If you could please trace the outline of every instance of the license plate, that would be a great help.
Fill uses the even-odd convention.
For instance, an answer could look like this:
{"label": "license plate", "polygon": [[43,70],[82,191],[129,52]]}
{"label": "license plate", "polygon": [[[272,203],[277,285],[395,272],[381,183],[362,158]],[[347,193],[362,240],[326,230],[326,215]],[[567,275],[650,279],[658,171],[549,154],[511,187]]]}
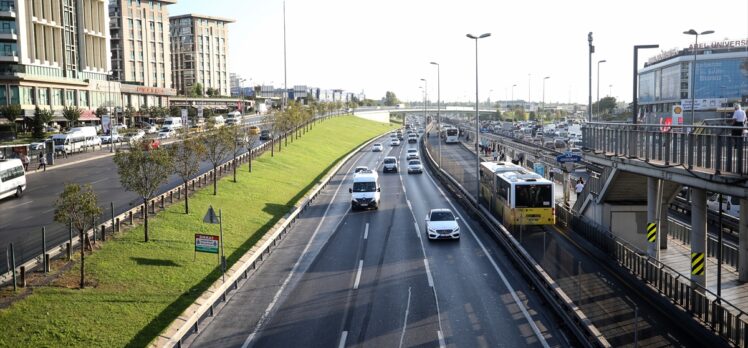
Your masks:
{"label": "license plate", "polygon": [[360,205],[360,206],[365,207],[366,207],[369,205],[365,203],[361,204]]}

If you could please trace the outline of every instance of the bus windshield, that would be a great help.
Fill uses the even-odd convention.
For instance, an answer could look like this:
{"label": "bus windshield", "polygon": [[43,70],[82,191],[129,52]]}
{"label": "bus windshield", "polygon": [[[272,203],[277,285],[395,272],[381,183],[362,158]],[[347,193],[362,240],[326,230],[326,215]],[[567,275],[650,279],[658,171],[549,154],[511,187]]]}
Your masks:
{"label": "bus windshield", "polygon": [[516,185],[515,188],[516,193],[515,202],[515,208],[548,208],[552,206],[553,200],[551,186],[548,184],[543,184],[541,185]]}
{"label": "bus windshield", "polygon": [[448,136],[454,136],[458,135],[458,130],[453,128],[451,128],[447,130],[446,133]]}

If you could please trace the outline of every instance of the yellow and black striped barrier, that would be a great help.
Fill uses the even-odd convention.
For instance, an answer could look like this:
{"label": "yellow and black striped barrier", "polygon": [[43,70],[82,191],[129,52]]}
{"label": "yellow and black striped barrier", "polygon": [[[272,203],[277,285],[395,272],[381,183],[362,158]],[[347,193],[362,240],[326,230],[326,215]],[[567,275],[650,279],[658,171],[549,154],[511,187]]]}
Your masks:
{"label": "yellow and black striped barrier", "polygon": [[653,243],[656,241],[657,231],[657,227],[655,223],[651,222],[647,224],[647,238],[648,242]]}
{"label": "yellow and black striped barrier", "polygon": [[700,276],[705,274],[705,252],[691,252],[691,274]]}

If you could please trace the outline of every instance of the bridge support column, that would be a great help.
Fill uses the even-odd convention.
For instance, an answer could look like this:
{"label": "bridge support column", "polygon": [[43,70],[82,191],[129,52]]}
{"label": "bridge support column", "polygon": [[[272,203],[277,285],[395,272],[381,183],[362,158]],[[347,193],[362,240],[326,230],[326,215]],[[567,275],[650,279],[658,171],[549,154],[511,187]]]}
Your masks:
{"label": "bridge support column", "polygon": [[658,179],[651,177],[647,177],[647,220],[644,229],[644,237],[647,241],[647,255],[656,259],[657,257],[656,239],[652,240],[650,238],[649,224],[656,223],[658,203],[657,197],[658,189]]}
{"label": "bridge support column", "polygon": [[740,199],[739,230],[739,249],[738,280],[741,282],[748,282],[748,199]]}
{"label": "bridge support column", "polygon": [[706,265],[707,219],[707,199],[706,190],[703,189],[691,188],[691,199],[692,203],[691,218],[691,280],[693,285],[698,284],[706,288]]}
{"label": "bridge support column", "polygon": [[666,250],[668,245],[668,241],[669,225],[668,221],[669,212],[668,214],[669,207],[669,203],[665,201],[665,197],[663,197],[661,204],[659,208],[660,218],[660,226],[658,226],[658,233],[660,241],[660,250]]}

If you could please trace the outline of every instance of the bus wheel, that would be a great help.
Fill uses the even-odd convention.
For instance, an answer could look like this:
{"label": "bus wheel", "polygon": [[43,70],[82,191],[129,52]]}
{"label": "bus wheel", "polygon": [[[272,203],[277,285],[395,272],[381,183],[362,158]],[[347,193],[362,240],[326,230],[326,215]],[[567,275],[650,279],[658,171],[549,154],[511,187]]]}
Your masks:
{"label": "bus wheel", "polygon": [[16,191],[15,196],[18,198],[22,196],[23,192],[22,188],[19,186]]}

